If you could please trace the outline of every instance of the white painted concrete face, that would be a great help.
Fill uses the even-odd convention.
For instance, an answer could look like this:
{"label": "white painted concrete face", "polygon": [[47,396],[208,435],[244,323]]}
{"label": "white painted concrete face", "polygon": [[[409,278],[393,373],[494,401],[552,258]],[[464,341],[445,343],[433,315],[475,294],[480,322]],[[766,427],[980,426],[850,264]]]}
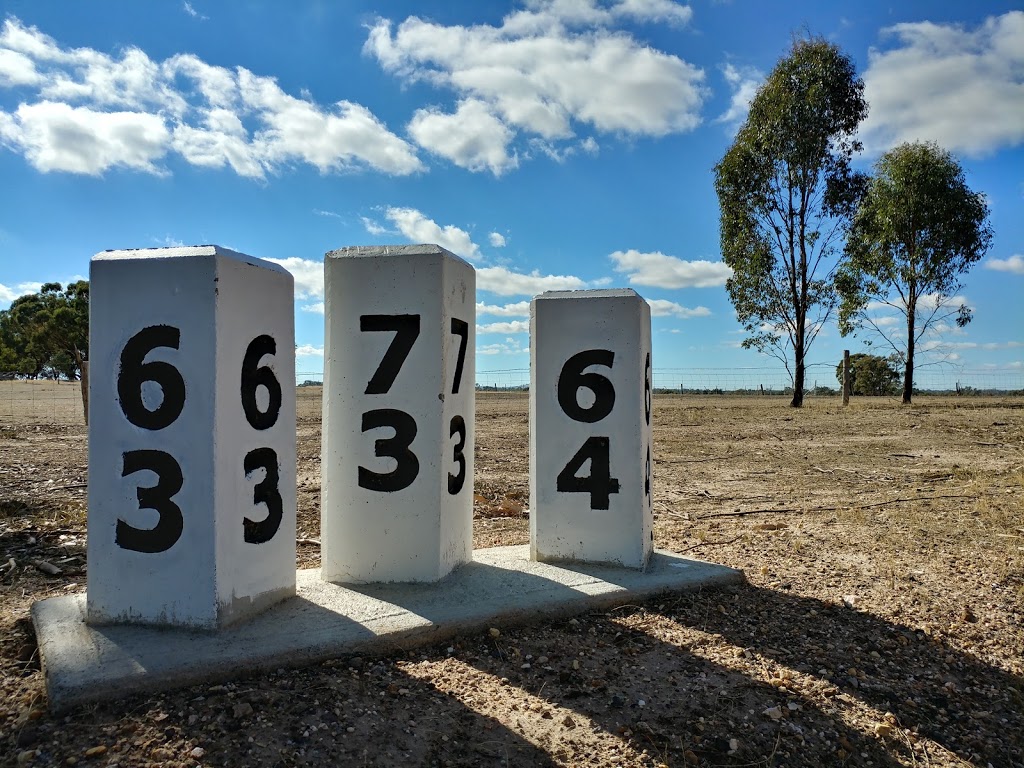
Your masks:
{"label": "white painted concrete face", "polygon": [[325,255],[325,376],[323,397],[321,539],[322,572],[324,580],[349,583],[435,581],[471,559],[475,388],[475,270],[466,262],[436,245],[344,248]]}
{"label": "white painted concrete face", "polygon": [[549,292],[534,298],[531,305],[530,477],[530,518],[531,558],[541,561],[605,562],[645,569],[653,547],[653,522],[651,486],[651,339],[649,306],[634,290],[608,290]]}
{"label": "white painted concrete face", "polygon": [[90,371],[88,573],[87,611],[89,623],[129,623],[218,628],[255,614],[295,592],[295,425],[293,277],[276,265],[214,246],[104,252],[93,258],[90,270]]}

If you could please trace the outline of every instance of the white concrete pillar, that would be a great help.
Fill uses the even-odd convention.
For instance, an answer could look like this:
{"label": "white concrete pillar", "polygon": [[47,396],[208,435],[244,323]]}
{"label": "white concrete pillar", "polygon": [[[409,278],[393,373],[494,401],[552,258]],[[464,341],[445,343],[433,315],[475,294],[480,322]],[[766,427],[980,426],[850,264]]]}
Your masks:
{"label": "white concrete pillar", "polygon": [[547,292],[532,299],[531,312],[530,465],[530,518],[531,558],[542,561],[603,562],[645,569],[653,546],[653,519],[651,497],[651,330],[649,306],[633,289]]}
{"label": "white concrete pillar", "polygon": [[91,623],[129,623],[218,628],[250,616],[295,593],[295,413],[293,277],[274,264],[215,246],[107,251],[94,257],[90,271],[90,383],[87,619]]}
{"label": "white concrete pillar", "polygon": [[475,270],[466,262],[436,245],[343,248],[325,255],[325,372],[323,401],[321,545],[323,579],[337,582],[437,581],[471,557],[475,394]]}

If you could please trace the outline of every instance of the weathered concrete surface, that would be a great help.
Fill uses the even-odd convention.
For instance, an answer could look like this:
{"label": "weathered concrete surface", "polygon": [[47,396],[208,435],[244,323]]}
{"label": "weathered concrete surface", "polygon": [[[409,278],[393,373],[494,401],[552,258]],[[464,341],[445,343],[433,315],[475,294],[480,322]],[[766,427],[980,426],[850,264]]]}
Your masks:
{"label": "weathered concrete surface", "polygon": [[355,652],[383,652],[441,641],[453,635],[565,616],[631,602],[664,593],[686,591],[744,581],[742,571],[658,551],[645,571],[598,565],[560,565],[530,561],[528,545],[475,550],[472,560],[436,584],[337,585],[321,581],[319,569],[302,570],[297,573],[297,596],[240,625],[213,633],[134,626],[92,626],[85,624],[85,594],[62,596],[37,602],[32,609],[51,709],[57,711],[81,704],[120,698],[130,694],[224,680],[259,670],[299,666]]}

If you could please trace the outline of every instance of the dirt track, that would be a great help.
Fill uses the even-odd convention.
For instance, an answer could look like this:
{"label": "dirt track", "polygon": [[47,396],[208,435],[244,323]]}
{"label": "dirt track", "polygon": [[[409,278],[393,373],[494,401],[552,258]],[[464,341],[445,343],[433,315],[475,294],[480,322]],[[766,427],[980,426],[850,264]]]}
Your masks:
{"label": "dirt track", "polygon": [[[1019,399],[922,399],[909,409],[887,399],[856,401],[848,408],[817,398],[797,412],[778,400],[660,396],[655,399],[655,502],[657,546],[746,569],[749,585],[585,616],[575,621],[462,638],[450,646],[357,659],[76,711],[65,719],[49,716],[27,615],[32,600],[84,588],[86,444],[82,427],[0,426],[0,764],[85,765],[273,765],[931,765],[1024,766],[1024,403]],[[527,541],[527,417],[525,396],[482,394],[477,399],[475,546]],[[299,565],[316,565],[319,509],[319,390],[299,388]],[[36,560],[59,565],[58,577],[40,573]]]}

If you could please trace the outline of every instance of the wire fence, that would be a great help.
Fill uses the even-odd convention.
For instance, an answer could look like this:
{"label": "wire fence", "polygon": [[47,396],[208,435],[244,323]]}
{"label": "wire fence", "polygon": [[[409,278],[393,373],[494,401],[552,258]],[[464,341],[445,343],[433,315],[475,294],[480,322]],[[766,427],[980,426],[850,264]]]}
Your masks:
{"label": "wire fence", "polygon": [[[78,382],[43,380],[0,380],[0,427],[7,425],[83,425],[84,421],[80,386]],[[715,395],[789,395],[792,381],[785,369],[780,367],[719,368],[672,368],[654,369],[652,385],[656,392]],[[974,395],[981,394],[1024,396],[1024,370],[970,370],[944,366],[921,367],[915,374],[915,389],[921,393]],[[530,368],[476,371],[476,389],[482,392],[525,392],[529,390]],[[838,395],[839,387],[834,363],[808,364],[805,383],[808,395],[825,397]],[[296,373],[296,382],[300,387],[323,385],[322,371]]]}

